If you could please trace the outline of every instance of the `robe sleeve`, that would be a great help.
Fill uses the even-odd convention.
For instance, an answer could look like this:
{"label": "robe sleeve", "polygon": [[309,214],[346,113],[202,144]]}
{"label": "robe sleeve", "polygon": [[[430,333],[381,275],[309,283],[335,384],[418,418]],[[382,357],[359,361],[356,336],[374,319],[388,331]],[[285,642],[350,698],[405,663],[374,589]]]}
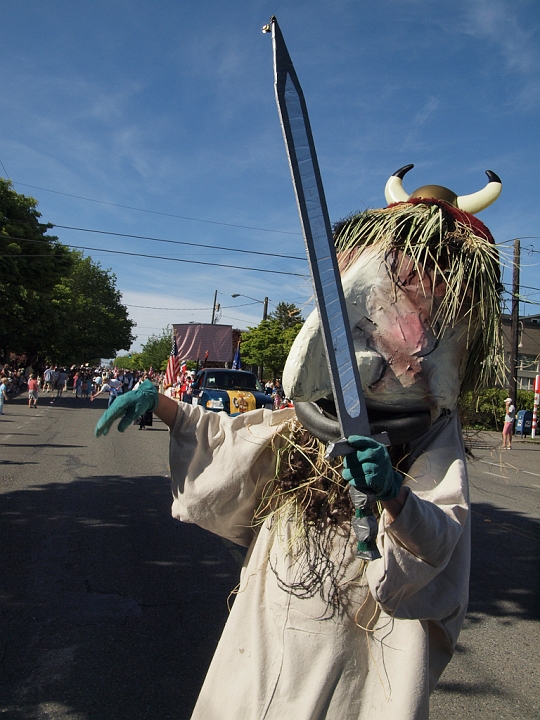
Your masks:
{"label": "robe sleeve", "polygon": [[405,481],[410,491],[401,512],[393,522],[383,513],[378,542],[382,557],[369,564],[367,576],[372,595],[387,613],[398,618],[447,620],[462,615],[467,602],[470,555],[470,526],[468,485],[465,456],[458,419],[456,415],[445,419],[433,431],[431,440],[413,464]]}
{"label": "robe sleeve", "polygon": [[294,409],[274,411],[259,409],[231,417],[224,413],[209,412],[200,407],[180,403],[175,422],[171,429],[170,446],[170,462],[173,498],[172,515],[181,521],[193,523],[240,545],[248,546],[254,537],[253,519],[266,485],[274,477],[276,464],[276,450],[280,443],[279,429],[294,416]]}

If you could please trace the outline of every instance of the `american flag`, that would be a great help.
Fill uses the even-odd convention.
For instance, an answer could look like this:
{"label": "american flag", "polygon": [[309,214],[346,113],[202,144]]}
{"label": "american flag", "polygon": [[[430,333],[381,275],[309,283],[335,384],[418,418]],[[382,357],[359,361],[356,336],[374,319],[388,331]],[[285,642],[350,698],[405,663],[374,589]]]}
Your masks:
{"label": "american flag", "polygon": [[164,381],[164,385],[169,386],[174,384],[178,378],[180,370],[178,356],[178,350],[176,338],[176,334],[173,334],[173,338],[172,349],[169,357]]}

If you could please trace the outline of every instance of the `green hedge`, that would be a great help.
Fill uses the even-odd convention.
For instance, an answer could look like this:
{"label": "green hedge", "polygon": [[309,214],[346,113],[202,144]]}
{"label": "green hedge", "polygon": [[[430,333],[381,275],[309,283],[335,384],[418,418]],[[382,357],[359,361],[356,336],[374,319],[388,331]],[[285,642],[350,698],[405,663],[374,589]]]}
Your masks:
{"label": "green hedge", "polygon": [[[467,392],[462,395],[458,407],[463,427],[469,427],[484,430],[502,430],[505,413],[505,405],[504,401],[508,395],[508,389],[493,388],[474,392]],[[534,391],[518,390],[516,413],[520,410],[533,410],[534,396]]]}

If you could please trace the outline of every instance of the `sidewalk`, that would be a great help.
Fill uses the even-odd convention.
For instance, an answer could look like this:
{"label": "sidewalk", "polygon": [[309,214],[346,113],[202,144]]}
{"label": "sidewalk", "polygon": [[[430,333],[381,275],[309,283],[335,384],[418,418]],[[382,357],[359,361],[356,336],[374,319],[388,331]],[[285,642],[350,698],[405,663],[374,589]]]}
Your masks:
{"label": "sidewalk", "polygon": [[[491,448],[495,449],[502,446],[502,439],[501,432],[491,431],[483,431],[472,429],[464,429],[463,433],[466,445],[470,445],[474,448],[483,448],[481,449]],[[540,446],[540,435],[537,434],[536,438],[531,438],[530,435],[524,436],[514,434],[512,437],[512,445],[514,449],[517,446],[532,446],[536,445]]]}

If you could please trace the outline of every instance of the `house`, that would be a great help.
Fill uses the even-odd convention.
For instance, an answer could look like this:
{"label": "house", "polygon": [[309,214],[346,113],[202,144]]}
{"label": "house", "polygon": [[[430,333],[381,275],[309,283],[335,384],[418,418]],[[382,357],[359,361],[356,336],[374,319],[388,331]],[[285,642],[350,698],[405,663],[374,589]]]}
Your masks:
{"label": "house", "polygon": [[[534,380],[539,371],[540,349],[540,314],[520,317],[518,328],[517,386],[518,389],[530,390],[534,389]],[[508,369],[510,363],[512,328],[512,319],[510,314],[502,314],[502,321],[504,344],[505,364]]]}

